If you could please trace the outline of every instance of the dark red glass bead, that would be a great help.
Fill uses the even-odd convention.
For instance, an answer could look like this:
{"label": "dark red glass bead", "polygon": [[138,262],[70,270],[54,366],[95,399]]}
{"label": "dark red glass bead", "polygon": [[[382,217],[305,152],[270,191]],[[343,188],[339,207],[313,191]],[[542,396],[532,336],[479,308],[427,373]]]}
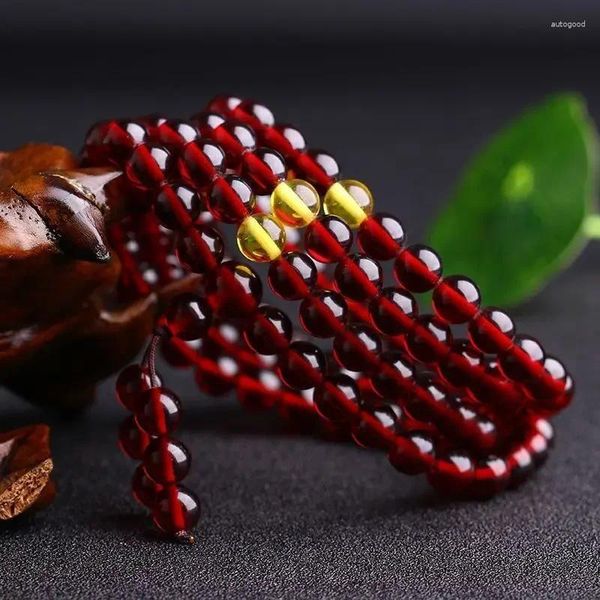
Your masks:
{"label": "dark red glass bead", "polygon": [[547,458],[549,449],[549,444],[543,434],[536,431],[531,433],[526,442],[526,447],[530,454],[536,467],[541,466]]}
{"label": "dark red glass bead", "polygon": [[544,418],[535,418],[534,426],[536,431],[542,434],[547,441],[549,446],[553,445],[555,435],[554,428],[551,423],[551,422]]}
{"label": "dark red glass bead", "polygon": [[195,378],[198,388],[203,392],[209,395],[216,396],[222,395],[232,390],[235,384],[234,378],[226,373],[220,368],[219,364],[210,358],[206,357],[199,357],[197,360],[197,368],[195,374]]}
{"label": "dark red glass bead", "polygon": [[310,257],[301,252],[287,252],[282,255],[279,260],[273,261],[270,266],[268,276],[269,283],[273,291],[282,298],[288,300],[298,300],[306,296],[315,285],[317,281],[318,273],[316,266]]}
{"label": "dark red glass bead", "polygon": [[303,152],[306,148],[306,143],[303,135],[298,129],[290,125],[275,125],[274,129],[286,140],[289,145],[291,150],[297,152]]}
{"label": "dark red glass bead", "polygon": [[229,175],[225,177],[216,179],[208,192],[206,201],[208,209],[216,220],[226,223],[237,223],[243,220],[245,216],[249,214],[254,206],[255,202],[255,197],[249,185],[242,179],[233,175]]}
{"label": "dark red glass bead", "polygon": [[372,385],[376,392],[383,398],[391,401],[395,399],[400,395],[412,388],[414,383],[415,371],[413,366],[398,352],[392,351],[388,351],[381,355],[382,368],[372,376]]}
{"label": "dark red glass bead", "polygon": [[479,309],[481,298],[479,290],[473,281],[466,277],[453,275],[442,279],[433,291],[432,301],[433,307],[438,317],[449,323],[462,323],[470,320],[476,315]]}
{"label": "dark red glass bead", "polygon": [[272,306],[264,305],[258,309],[256,318],[246,327],[245,334],[245,338],[248,344],[252,349],[260,354],[267,355],[279,354],[288,347],[293,331],[292,324],[288,316],[281,310]]}
{"label": "dark red glass bead", "polygon": [[534,469],[534,462],[530,452],[522,445],[513,449],[509,454],[507,458],[507,462],[510,473],[509,487],[516,487],[525,481]]}
{"label": "dark red glass bead", "polygon": [[313,336],[325,338],[332,337],[343,327],[347,312],[347,305],[343,298],[339,293],[328,291],[317,291],[306,297],[302,302],[299,310],[301,323],[304,329]]}
{"label": "dark red glass bead", "polygon": [[135,460],[140,460],[143,456],[151,440],[150,436],[138,427],[135,416],[131,415],[123,420],[119,428],[119,435],[118,440],[121,451],[127,456]]}
{"label": "dark red glass bead", "polygon": [[261,195],[271,193],[277,183],[286,178],[286,166],[282,156],[276,151],[265,148],[258,148],[255,152],[244,154],[243,158],[242,173],[244,177],[250,184],[255,193]]}
{"label": "dark red glass bead", "polygon": [[152,388],[144,393],[144,403],[142,407],[136,414],[136,420],[139,427],[152,436],[164,435],[175,430],[179,425],[181,414],[181,404],[179,398],[171,391],[165,388],[161,387],[159,388]]}
{"label": "dark red glass bead", "polygon": [[244,113],[256,123],[265,127],[271,127],[275,125],[275,121],[272,111],[265,106],[252,100],[243,100],[233,108],[235,114]]}
{"label": "dark red glass bead", "polygon": [[354,254],[339,262],[335,271],[335,280],[338,288],[342,294],[346,297],[354,300],[361,301],[376,295],[381,287],[383,278],[382,270],[378,262],[366,256],[358,254]]}
{"label": "dark red glass bead", "polygon": [[321,382],[326,369],[326,360],[324,354],[318,347],[311,343],[303,341],[297,341],[290,344],[288,350],[280,356],[278,368],[281,379],[290,387],[297,390],[301,390],[313,388]]}
{"label": "dark red glass bead", "polygon": [[129,157],[134,148],[147,142],[147,134],[146,130],[141,124],[131,121],[109,121],[100,143],[109,149],[110,163],[120,165]]}
{"label": "dark red glass bead", "polygon": [[324,216],[316,219],[309,224],[305,231],[305,247],[310,256],[319,261],[325,263],[337,262],[346,256],[352,245],[353,237],[351,230],[341,219],[333,216]]}
{"label": "dark red glass bead", "polygon": [[303,177],[313,184],[323,192],[338,179],[340,172],[339,166],[334,157],[325,151],[310,149],[303,153],[298,155],[295,159],[295,170]]}
{"label": "dark red glass bead", "polygon": [[212,226],[205,224],[196,224],[179,237],[176,250],[177,257],[182,265],[186,268],[195,273],[203,274],[210,270],[215,266],[221,263],[224,255],[224,242],[219,232]]}
{"label": "dark red glass bead", "polygon": [[442,493],[450,495],[461,495],[467,492],[472,484],[474,477],[474,466],[473,461],[470,456],[461,452],[455,451],[441,457],[438,457],[428,474],[428,478],[433,487]]}
{"label": "dark red glass bead", "polygon": [[240,404],[244,409],[255,411],[268,409],[273,407],[277,400],[277,390],[268,388],[259,379],[246,375],[241,375],[237,381],[237,397]]}
{"label": "dark red glass bead", "polygon": [[424,472],[433,461],[435,454],[435,449],[433,441],[429,435],[425,433],[417,431],[413,431],[405,436],[398,437],[395,444],[389,452],[388,457],[391,464],[398,470],[404,473],[414,475]]}
{"label": "dark red glass bead", "polygon": [[[149,372],[143,369],[138,364],[133,364],[124,368],[119,375],[116,382],[116,388],[117,398],[124,407],[132,412],[136,412],[141,406],[143,401],[141,394],[153,386],[152,378]],[[157,376],[154,385],[160,386],[160,377]]]}
{"label": "dark red glass bead", "polygon": [[227,156],[227,167],[234,169],[238,167],[240,158],[245,151],[253,151],[256,146],[256,139],[253,131],[249,126],[237,121],[229,120],[225,120],[222,115],[212,112],[204,112],[193,116],[192,120],[198,127],[202,135],[213,140],[223,148]]}
{"label": "dark red glass bead", "polygon": [[485,308],[469,324],[468,330],[470,339],[474,345],[482,352],[494,354],[502,352],[510,348],[512,345],[515,333],[515,328],[512,319],[504,312],[495,308]]}
{"label": "dark red glass bead", "polygon": [[188,223],[197,219],[200,214],[202,207],[200,199],[196,192],[184,185],[167,185],[162,187],[156,198],[154,205],[155,213],[161,225],[168,229],[174,230],[182,228]]}
{"label": "dark red glass bead", "polygon": [[393,336],[399,335],[408,332],[413,326],[418,313],[418,306],[414,296],[401,288],[390,287],[384,289],[381,294],[372,300],[370,304],[370,312],[373,322],[377,329],[386,335]]}
{"label": "dark red glass bead", "polygon": [[406,336],[406,347],[413,358],[422,362],[435,362],[445,357],[450,350],[449,345],[452,341],[452,335],[449,327],[443,322],[435,317],[428,315],[424,315],[417,318],[417,322],[415,326]]}
{"label": "dark red glass bead", "polygon": [[169,176],[172,172],[172,156],[166,148],[159,146],[154,146],[140,145],[135,148],[125,167],[125,173],[129,181],[135,186],[143,190],[151,190],[158,189]]}
{"label": "dark red glass bead", "polygon": [[158,437],[149,444],[144,454],[143,461],[145,472],[154,481],[162,485],[175,483],[183,479],[189,471],[191,464],[191,457],[189,452],[185,446],[180,442],[164,437]]}
{"label": "dark red glass bead", "polygon": [[499,355],[498,362],[500,368],[505,376],[521,383],[535,383],[535,376],[532,372],[531,366],[536,364],[540,365],[544,363],[545,354],[543,349],[539,342],[530,336],[524,335],[519,335],[515,337],[513,346],[505,352]]}
{"label": "dark red glass bead", "polygon": [[387,449],[396,434],[398,427],[398,423],[401,418],[402,413],[399,407],[382,404],[365,410],[361,414],[360,420],[355,426],[352,431],[352,436],[355,442],[361,446],[368,448]]}
{"label": "dark red glass bead", "polygon": [[424,374],[418,374],[416,380],[419,386],[416,390],[417,393],[410,395],[407,401],[407,408],[412,416],[421,421],[428,421],[440,417],[446,416],[451,409],[448,395],[430,375]]}
{"label": "dark red glass bead", "polygon": [[333,346],[334,350],[334,355],[340,366],[350,371],[359,372],[369,372],[378,366],[378,358],[382,348],[381,341],[371,328],[362,324],[351,324],[347,329],[336,335]]}
{"label": "dark red glass bead", "polygon": [[393,216],[386,213],[377,213],[364,220],[359,229],[357,235],[358,244],[362,251],[371,257],[377,260],[389,260],[395,257],[405,240],[405,233],[401,222]]}
{"label": "dark red glass bead", "polygon": [[188,368],[193,362],[184,347],[183,349],[182,344],[188,345],[184,341],[174,337],[163,336],[160,343],[161,354],[165,361],[171,366],[175,368]]}
{"label": "dark red glass bead", "polygon": [[136,469],[132,478],[132,492],[134,497],[137,502],[148,509],[152,510],[156,504],[159,495],[164,488],[162,485],[158,484],[148,477],[144,470],[143,465],[139,465]]}
{"label": "dark red glass bead", "polygon": [[158,124],[156,138],[159,143],[167,147],[172,146],[177,147],[197,140],[200,136],[199,130],[193,123],[178,119],[168,119]]}
{"label": "dark red glass bead", "polygon": [[458,388],[466,386],[472,381],[472,374],[469,369],[483,364],[483,356],[478,350],[474,349],[467,340],[461,339],[452,342],[451,346],[452,352],[447,355],[438,365],[438,370],[441,376],[451,385]]}
{"label": "dark red glass bead", "polygon": [[187,532],[195,527],[200,517],[200,502],[195,494],[183,486],[180,485],[176,486],[167,486],[158,496],[153,512],[153,521],[158,528],[165,533],[172,535]]}
{"label": "dark red glass bead", "polygon": [[178,163],[178,171],[183,180],[189,185],[195,189],[202,189],[211,184],[215,177],[224,173],[225,169],[225,154],[219,145],[207,140],[199,140],[186,144],[179,156]]}
{"label": "dark red glass bead", "polygon": [[206,288],[214,312],[223,318],[229,317],[234,318],[246,317],[254,313],[259,304],[262,297],[262,286],[260,278],[250,267],[236,261],[229,261],[222,264],[207,276]]}
{"label": "dark red glass bead", "polygon": [[426,292],[434,288],[440,278],[442,270],[442,264],[440,258],[434,250],[426,246],[419,244],[415,244],[404,249],[396,258],[394,266],[394,270],[397,281],[404,287],[412,292],[421,293]]}
{"label": "dark red glass bead", "polygon": [[492,456],[478,463],[475,468],[473,479],[470,486],[469,495],[476,498],[483,499],[490,498],[503,490],[508,485],[510,474],[508,467],[505,461],[500,458]]}
{"label": "dark red glass bead", "polygon": [[164,313],[167,321],[167,328],[170,334],[187,341],[196,340],[203,337],[211,323],[212,319],[212,311],[206,300],[194,294],[186,293],[175,298]]}
{"label": "dark red glass bead", "polygon": [[340,374],[325,378],[320,385],[315,388],[314,395],[314,403],[320,415],[329,420],[337,424],[350,424],[356,422],[360,414],[359,401],[360,403],[359,392],[354,380],[346,375]]}

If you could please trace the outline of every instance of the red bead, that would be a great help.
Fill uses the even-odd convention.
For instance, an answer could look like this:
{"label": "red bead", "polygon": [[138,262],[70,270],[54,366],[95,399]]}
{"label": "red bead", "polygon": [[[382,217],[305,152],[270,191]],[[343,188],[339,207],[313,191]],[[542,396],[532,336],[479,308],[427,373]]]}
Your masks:
{"label": "red bead", "polygon": [[211,141],[203,140],[199,140],[186,144],[178,159],[178,171],[183,180],[189,185],[196,189],[202,189],[209,185],[219,175],[224,173],[225,169],[225,155],[221,147]]}
{"label": "red bead", "polygon": [[395,257],[404,242],[405,234],[401,222],[391,215],[384,213],[379,213],[373,215],[362,223],[358,231],[357,237],[359,246],[364,253],[377,260],[389,260]]}
{"label": "red bead", "polygon": [[237,396],[238,400],[243,407],[248,410],[265,410],[273,407],[278,399],[277,390],[270,389],[264,386],[262,382],[250,376],[242,375],[237,379]]}
{"label": "red bead", "polygon": [[504,312],[495,308],[486,308],[469,323],[469,336],[473,344],[481,351],[485,353],[495,354],[509,349],[512,345],[515,333],[515,328],[512,319]]}
{"label": "red bead", "polygon": [[275,122],[273,114],[267,107],[252,100],[243,100],[233,108],[234,114],[239,114],[240,112],[246,115],[250,125],[253,126],[254,123],[259,126],[270,127],[274,126]]}
{"label": "red bead", "polygon": [[386,352],[381,355],[382,368],[372,377],[372,384],[374,389],[382,398],[392,400],[412,389],[414,381],[415,373],[414,367],[399,353],[391,351],[392,352]]}
{"label": "red bead", "polygon": [[248,126],[236,121],[227,121],[220,115],[216,113],[204,112],[193,116],[192,119],[198,126],[202,135],[211,139],[218,143],[225,150],[227,157],[227,167],[234,169],[238,167],[241,156],[247,151],[254,151],[256,144],[256,140],[253,130]]}
{"label": "red bead", "polygon": [[193,123],[177,119],[168,119],[158,124],[156,138],[159,143],[168,147],[178,147],[197,140],[200,136],[199,130]]}
{"label": "red bead", "polygon": [[434,288],[440,278],[442,270],[441,260],[435,251],[428,247],[420,244],[415,244],[405,249],[397,256],[394,267],[396,277],[398,282],[407,289],[413,292],[420,293],[426,292]]}
{"label": "red bead", "polygon": [[155,507],[157,501],[160,493],[165,489],[162,485],[158,484],[148,477],[144,470],[143,465],[139,465],[136,469],[132,478],[132,492],[135,499],[138,503],[151,510]]}
{"label": "red bead", "polygon": [[259,308],[257,316],[247,327],[245,331],[245,338],[248,344],[252,349],[260,354],[267,355],[279,354],[287,348],[291,339],[293,328],[290,320],[284,312],[272,306],[264,305]]}
{"label": "red bead", "polygon": [[237,223],[243,220],[245,216],[250,213],[255,203],[255,196],[248,184],[242,179],[233,175],[229,175],[225,177],[216,179],[211,187],[207,197],[207,208],[216,220],[226,223]]}
{"label": "red bead", "polygon": [[404,473],[414,475],[424,472],[433,460],[435,453],[433,441],[429,435],[423,432],[413,431],[405,436],[397,438],[396,442],[388,454],[389,461],[395,468]]}
{"label": "red bead", "polygon": [[384,289],[381,294],[372,300],[369,307],[373,322],[377,329],[386,335],[393,336],[399,335],[408,332],[413,326],[418,313],[418,306],[414,297],[408,292],[400,288],[389,287]]}
{"label": "red bead", "polygon": [[197,219],[201,211],[201,203],[199,198],[195,191],[184,185],[167,185],[162,187],[156,198],[154,206],[155,213],[161,225],[166,228],[173,230],[180,229]]}
{"label": "red bead", "polygon": [[195,494],[183,486],[167,486],[158,496],[153,512],[153,521],[158,528],[165,533],[173,535],[180,533],[187,532],[195,527],[200,517],[200,503]]}
{"label": "red bead", "polygon": [[229,261],[219,266],[217,270],[207,276],[206,287],[214,312],[221,317],[246,317],[254,313],[262,297],[262,287],[261,280],[251,268],[235,261]]}
{"label": "red bead", "polygon": [[144,468],[147,475],[156,482],[163,485],[177,482],[183,479],[189,471],[191,464],[191,457],[186,447],[180,442],[163,437],[160,437],[153,440],[146,449],[143,460]]}
{"label": "red bead", "polygon": [[524,446],[520,445],[513,449],[509,454],[507,458],[507,462],[510,473],[509,487],[516,487],[526,480],[533,470],[534,468],[534,463],[531,454]]}
{"label": "red bead", "polygon": [[181,416],[181,404],[179,398],[171,391],[165,388],[152,388],[143,394],[145,401],[142,407],[136,414],[136,419],[138,426],[148,434],[152,436],[164,435],[175,430],[179,424]]}
{"label": "red bead", "polygon": [[354,254],[344,260],[339,262],[335,271],[335,278],[337,286],[341,293],[346,297],[358,301],[362,301],[376,295],[381,287],[383,278],[382,270],[378,262],[366,256],[358,254]]}
{"label": "red bead", "polygon": [[137,460],[142,458],[152,438],[142,430],[138,426],[134,416],[130,415],[122,422],[119,428],[119,436],[118,440],[121,451],[130,458]]}
{"label": "red bead", "polygon": [[298,341],[290,344],[288,350],[279,358],[278,369],[281,379],[290,387],[297,390],[309,389],[318,385],[321,381],[326,368],[326,362],[324,354],[318,347],[311,343],[302,341]]}
{"label": "red bead", "polygon": [[412,357],[421,362],[435,362],[445,357],[450,350],[448,345],[452,342],[452,336],[449,327],[444,323],[435,317],[431,316],[420,316],[417,320],[417,325],[406,335],[406,346]]}
{"label": "red bead", "polygon": [[358,389],[353,379],[345,375],[340,374],[326,378],[315,390],[314,395],[314,402],[319,414],[325,418],[337,424],[356,422],[359,417],[360,412],[359,405],[359,394]]}
{"label": "red bead", "polygon": [[346,256],[352,245],[353,237],[351,230],[341,219],[333,216],[327,216],[318,218],[311,222],[306,229],[305,234],[305,247],[310,256],[319,261],[325,263],[337,262]]}
{"label": "red bead", "polygon": [[226,373],[220,368],[219,364],[210,358],[206,357],[200,357],[197,361],[197,369],[195,374],[195,378],[198,388],[203,392],[209,395],[216,396],[220,396],[232,390],[235,384],[234,378]]}
{"label": "red bead", "polygon": [[433,307],[438,317],[449,323],[461,323],[471,320],[477,313],[480,305],[481,299],[480,293],[477,287],[469,278],[462,276],[450,276],[443,279],[436,287],[433,292],[432,301]]}
{"label": "red bead", "polygon": [[351,324],[347,329],[336,336],[333,345],[335,358],[342,367],[350,371],[367,373],[376,368],[378,364],[378,357],[381,352],[381,341],[370,327],[360,324]]}
{"label": "red bead", "polygon": [[189,341],[198,339],[203,337],[211,323],[212,319],[212,311],[206,300],[196,295],[190,293],[186,293],[175,298],[164,313],[167,321],[167,328],[170,334],[184,340]]}
{"label": "red bead", "polygon": [[177,257],[182,265],[186,268],[195,273],[204,274],[221,263],[224,255],[224,243],[220,234],[214,227],[204,224],[198,224],[187,230],[178,240],[176,251]]}
{"label": "red bead", "polygon": [[387,449],[391,444],[398,428],[398,423],[401,418],[402,413],[398,407],[383,404],[365,410],[361,415],[360,422],[352,429],[352,436],[356,443],[367,448]]}
{"label": "red bead", "polygon": [[134,412],[140,408],[143,401],[142,394],[147,390],[154,385],[160,386],[160,376],[153,383],[151,374],[136,364],[132,364],[122,370],[117,379],[116,384],[116,389],[117,397],[121,404],[127,409]]}
{"label": "red bead", "polygon": [[295,171],[314,185],[323,192],[338,179],[340,172],[339,165],[333,156],[321,150],[316,150],[310,149],[303,153],[295,157]]}
{"label": "red bead", "polygon": [[317,281],[318,273],[317,269],[311,258],[304,253],[298,252],[287,252],[282,255],[279,260],[273,261],[270,266],[268,276],[269,283],[274,292],[284,299],[289,300],[298,300],[306,296],[315,285]]}
{"label": "red bead", "polygon": [[343,326],[347,312],[347,306],[343,298],[340,294],[329,291],[317,291],[304,299],[301,304],[299,310],[301,323],[305,330],[312,335],[324,338],[333,337]]}
{"label": "red bead", "polygon": [[452,350],[438,366],[438,370],[441,376],[451,385],[458,388],[466,386],[471,382],[473,377],[469,367],[475,367],[483,364],[483,357],[481,353],[472,347],[470,343],[466,340],[455,340],[451,346]]}
{"label": "red bead", "polygon": [[172,156],[166,148],[158,146],[153,146],[141,145],[136,147],[126,165],[125,172],[128,180],[135,186],[143,190],[151,190],[160,188],[161,184],[166,180],[171,172],[172,166]]}
{"label": "red bead", "polygon": [[501,458],[495,457],[490,457],[481,462],[475,467],[473,480],[470,487],[469,494],[470,496],[482,499],[489,498],[502,491],[508,485],[510,474],[507,464]]}
{"label": "red bead", "polygon": [[433,487],[444,494],[453,495],[461,495],[467,492],[472,484],[474,477],[474,465],[472,459],[466,454],[456,451],[437,459],[434,464],[433,468],[429,471],[428,478]]}
{"label": "red bead", "polygon": [[[306,142],[301,132],[296,128],[290,125],[275,125],[274,128],[275,132],[279,137],[284,139],[286,143],[286,148],[287,152],[284,152],[283,148],[276,148],[287,157],[286,154],[292,154],[306,151]],[[268,142],[273,132],[269,131],[264,133],[265,141]]]}
{"label": "red bead", "polygon": [[544,364],[545,354],[543,349],[537,340],[530,336],[522,335],[515,336],[514,345],[507,351],[499,356],[498,363],[504,375],[516,381],[523,383],[535,383],[535,373],[531,366]]}
{"label": "red bead", "polygon": [[255,193],[261,195],[270,194],[277,183],[286,178],[286,166],[282,156],[276,151],[264,148],[259,148],[255,152],[244,154],[243,159],[242,173],[244,177],[250,184]]}

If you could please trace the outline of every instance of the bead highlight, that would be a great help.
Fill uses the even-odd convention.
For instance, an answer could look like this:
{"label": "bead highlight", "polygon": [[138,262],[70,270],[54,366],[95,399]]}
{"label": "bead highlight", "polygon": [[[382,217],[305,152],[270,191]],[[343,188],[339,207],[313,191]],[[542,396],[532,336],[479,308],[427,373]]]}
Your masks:
{"label": "bead highlight", "polygon": [[309,183],[300,179],[292,179],[280,183],[275,187],[271,195],[271,206],[273,213],[283,224],[293,228],[304,227],[314,220],[319,213],[321,204],[319,195],[316,189]]}
{"label": "bead highlight", "polygon": [[342,180],[333,184],[327,191],[324,198],[324,212],[328,215],[336,216],[343,220],[348,226],[354,229],[358,228],[372,212],[374,203],[372,194],[367,186],[361,182],[356,180]]}

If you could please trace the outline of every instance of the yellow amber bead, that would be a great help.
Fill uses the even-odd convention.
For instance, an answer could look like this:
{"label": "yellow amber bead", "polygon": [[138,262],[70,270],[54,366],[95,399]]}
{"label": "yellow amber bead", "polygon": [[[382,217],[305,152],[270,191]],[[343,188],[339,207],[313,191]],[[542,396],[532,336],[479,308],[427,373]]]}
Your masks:
{"label": "yellow amber bead", "polygon": [[327,191],[324,198],[324,212],[328,215],[332,215],[342,219],[350,228],[358,228],[361,224],[373,210],[374,200],[369,188],[361,182],[356,180],[341,180],[332,185]]}
{"label": "yellow amber bead", "polygon": [[320,198],[316,189],[309,182],[299,179],[293,179],[279,183],[271,193],[271,207],[274,215],[284,224],[290,227],[295,228],[303,227],[309,224],[318,214],[320,210]]}
{"label": "yellow amber bead", "polygon": [[258,214],[244,218],[237,231],[237,240],[238,246],[243,255],[250,260],[258,262],[268,262],[276,259],[281,255],[286,239],[285,228],[277,219],[270,215],[262,214]]}

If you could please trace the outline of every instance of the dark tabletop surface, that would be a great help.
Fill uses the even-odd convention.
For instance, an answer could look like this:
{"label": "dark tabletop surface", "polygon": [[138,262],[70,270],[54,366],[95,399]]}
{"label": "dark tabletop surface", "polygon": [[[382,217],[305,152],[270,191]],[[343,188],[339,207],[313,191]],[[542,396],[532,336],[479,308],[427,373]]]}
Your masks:
{"label": "dark tabletop surface", "polygon": [[[287,433],[275,415],[245,414],[232,399],[211,400],[196,392],[190,374],[168,375],[187,407],[182,437],[195,456],[189,484],[202,497],[204,512],[196,546],[173,546],[141,532],[142,514],[128,497],[128,480],[133,466],[115,448],[115,429],[123,414],[112,397],[112,381],[102,386],[97,403],[84,416],[68,419],[33,408],[4,392],[0,396],[1,430],[36,421],[50,422],[59,496],[52,507],[32,520],[0,528],[0,596],[8,598],[306,597],[591,598],[600,596],[598,538],[600,387],[600,245],[590,245],[579,259],[538,296],[517,310],[519,329],[540,337],[548,349],[565,360],[579,386],[575,403],[556,420],[557,445],[544,469],[522,488],[484,503],[454,503],[437,500],[422,479],[398,475],[378,453]],[[224,90],[261,99],[282,119],[298,124],[312,144],[332,150],[348,173],[371,184],[379,207],[401,214],[414,242],[421,238],[468,157],[510,117],[551,91],[571,89],[584,93],[597,122],[600,118],[599,54],[589,48],[489,49],[383,45],[301,48],[285,62],[289,46],[230,47],[219,53],[190,47],[173,54],[158,46],[142,50],[125,42],[72,57],[73,47],[47,47],[47,54],[22,55],[16,69],[9,53],[0,102],[0,142],[7,148],[32,139],[62,143],[76,149],[89,123],[101,117],[161,111],[184,116],[196,111],[211,95]]]}

